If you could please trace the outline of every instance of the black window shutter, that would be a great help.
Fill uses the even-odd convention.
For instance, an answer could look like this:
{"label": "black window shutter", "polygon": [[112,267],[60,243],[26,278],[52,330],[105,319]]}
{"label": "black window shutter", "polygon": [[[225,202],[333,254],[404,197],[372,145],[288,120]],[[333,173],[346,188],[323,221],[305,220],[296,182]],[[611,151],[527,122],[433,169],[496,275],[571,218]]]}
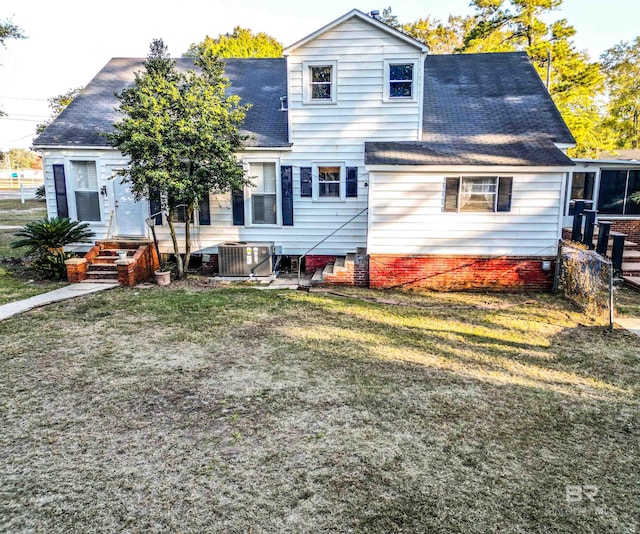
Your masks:
{"label": "black window shutter", "polygon": [[244,191],[240,190],[232,191],[232,207],[233,225],[245,226],[244,200]]}
{"label": "black window shutter", "polygon": [[300,167],[301,191],[301,197],[312,197],[312,167]]}
{"label": "black window shutter", "polygon": [[65,174],[64,165],[60,164],[53,164],[54,183],[57,211],[58,217],[68,218],[69,216],[67,198]]}
{"label": "black window shutter", "polygon": [[150,215],[158,214],[155,217],[155,225],[162,225],[162,214],[160,213],[162,209],[160,190],[156,188],[151,188],[150,190],[149,197]]}
{"label": "black window shutter", "polygon": [[347,167],[346,170],[347,177],[346,184],[346,197],[357,197],[358,195],[357,189],[358,189],[358,167]]}
{"label": "black window shutter", "polygon": [[281,189],[282,197],[281,195],[282,207],[282,223],[286,226],[293,226],[293,170],[292,166],[281,166]]}
{"label": "black window shutter", "polygon": [[199,225],[211,225],[210,207],[209,194],[207,193],[199,203]]}
{"label": "black window shutter", "polygon": [[497,207],[497,212],[508,212],[511,210],[512,188],[513,177],[499,177]]}
{"label": "black window shutter", "polygon": [[456,177],[454,178],[446,178],[445,198],[444,209],[445,212],[458,212],[458,197],[459,193],[460,177]]}

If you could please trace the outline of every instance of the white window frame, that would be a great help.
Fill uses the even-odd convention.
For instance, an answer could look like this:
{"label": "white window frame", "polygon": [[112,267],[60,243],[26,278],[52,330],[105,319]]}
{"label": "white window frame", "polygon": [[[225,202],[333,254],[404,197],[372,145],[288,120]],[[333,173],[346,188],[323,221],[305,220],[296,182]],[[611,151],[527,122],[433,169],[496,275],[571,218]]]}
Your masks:
{"label": "white window frame", "polygon": [[[313,201],[326,202],[346,201],[346,166],[345,162],[327,161],[329,162],[314,162],[312,166],[312,197]],[[340,182],[339,187],[340,193],[339,197],[330,197],[320,196],[320,190],[319,169],[322,167],[338,167],[340,170]]]}
{"label": "white window frame", "polygon": [[[390,59],[384,60],[384,78],[383,101],[386,102],[418,102],[418,95],[419,59],[400,59]],[[390,96],[390,67],[397,65],[412,65],[412,74],[413,72],[411,91],[411,97],[394,97]]]}
{"label": "white window frame", "polygon": [[246,185],[244,189],[244,200],[245,222],[245,227],[266,228],[275,228],[282,227],[282,205],[281,176],[280,163],[279,159],[273,158],[255,158],[242,160],[245,167],[247,176],[251,178],[251,164],[262,164],[267,163],[275,165],[275,179],[276,183],[275,187],[276,203],[276,224],[253,223],[253,214],[252,193],[254,186]]}
{"label": "white window frame", "polygon": [[[100,220],[81,221],[91,224],[99,224],[103,222],[104,217],[103,196],[101,193],[101,185],[99,161],[95,158],[77,157],[72,157],[67,160],[65,167],[65,173],[69,178],[65,179],[66,183],[69,211],[69,215],[78,220],[78,213],[76,192],[97,192],[98,196],[99,214]],[[96,172],[96,189],[82,189],[78,188],[74,163],[94,163]],[[73,198],[73,203],[69,202],[69,198]]]}
{"label": "white window frame", "polygon": [[[303,62],[303,103],[315,105],[331,105],[337,103],[337,76],[338,62],[335,60],[331,60],[327,61],[309,61]],[[331,67],[331,99],[313,99],[311,96],[311,67]]]}

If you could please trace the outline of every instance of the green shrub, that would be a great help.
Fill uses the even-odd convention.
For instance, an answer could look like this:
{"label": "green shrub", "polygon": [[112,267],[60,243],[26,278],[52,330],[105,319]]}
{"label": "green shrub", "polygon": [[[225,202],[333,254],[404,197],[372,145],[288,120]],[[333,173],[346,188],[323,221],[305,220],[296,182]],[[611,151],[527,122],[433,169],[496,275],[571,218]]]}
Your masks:
{"label": "green shrub", "polygon": [[64,251],[65,245],[90,241],[94,234],[90,229],[88,223],[83,223],[65,218],[54,217],[28,223],[20,230],[13,235],[20,238],[11,244],[11,248],[27,247],[29,253],[37,253],[38,257],[32,264],[33,269],[44,278],[66,279],[66,268],[64,261],[72,255]]}
{"label": "green shrub", "polygon": [[45,187],[46,186],[42,185],[36,189],[35,194],[35,198],[38,200],[45,200],[46,198],[46,194]]}

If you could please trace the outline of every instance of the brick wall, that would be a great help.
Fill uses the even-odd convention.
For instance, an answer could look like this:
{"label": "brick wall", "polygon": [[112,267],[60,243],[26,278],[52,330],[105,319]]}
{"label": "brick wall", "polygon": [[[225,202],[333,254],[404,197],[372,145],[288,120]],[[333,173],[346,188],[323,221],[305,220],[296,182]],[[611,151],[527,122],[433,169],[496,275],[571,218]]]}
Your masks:
{"label": "brick wall", "polygon": [[328,264],[334,262],[337,256],[321,255],[310,255],[305,257],[305,274],[313,274],[316,270],[320,268],[324,268]]}
{"label": "brick wall", "polygon": [[[612,224],[611,229],[613,231],[623,233],[628,235],[627,239],[631,241],[636,243],[640,243],[640,220],[627,220],[629,219],[617,220],[611,219]],[[606,221],[607,220],[605,216],[601,216],[598,220]]]}
{"label": "brick wall", "polygon": [[554,262],[550,257],[551,271],[542,271],[542,258],[535,259],[529,258],[499,257],[414,256],[370,255],[369,263],[370,288],[388,288],[395,287],[418,288],[441,290],[531,291],[549,291],[553,284]]}

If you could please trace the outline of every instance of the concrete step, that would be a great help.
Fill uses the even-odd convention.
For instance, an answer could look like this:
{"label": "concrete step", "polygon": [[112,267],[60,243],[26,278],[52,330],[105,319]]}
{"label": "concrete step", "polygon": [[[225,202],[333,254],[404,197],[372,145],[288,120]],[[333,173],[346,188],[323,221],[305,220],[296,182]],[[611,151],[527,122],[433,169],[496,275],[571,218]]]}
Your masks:
{"label": "concrete step", "polygon": [[110,272],[117,272],[117,266],[113,263],[104,263],[96,262],[90,264],[89,269],[93,271]]}
{"label": "concrete step", "polygon": [[117,281],[118,277],[118,273],[115,271],[97,271],[90,269],[86,273],[86,279],[91,280],[97,280],[97,279],[113,281]]}
{"label": "concrete step", "polygon": [[108,284],[112,285],[114,283],[114,279],[109,279],[96,278],[92,279],[86,279],[79,282],[79,283],[94,284],[98,283],[99,284]]}
{"label": "concrete step", "polygon": [[333,272],[342,271],[346,270],[345,263],[345,257],[337,257],[333,265]]}
{"label": "concrete step", "polygon": [[636,271],[640,272],[640,261],[627,262],[623,261],[622,266],[622,271]]}
{"label": "concrete step", "polygon": [[322,273],[323,277],[327,275],[330,275],[334,273],[334,268],[335,264],[333,263],[329,263],[328,265],[327,263],[322,271]]}
{"label": "concrete step", "polygon": [[102,264],[110,263],[114,263],[118,260],[118,256],[116,255],[100,255],[95,257],[95,262],[98,263],[104,263]]}
{"label": "concrete step", "polygon": [[318,268],[313,275],[311,279],[311,284],[318,284],[323,282],[323,270],[319,268]]}
{"label": "concrete step", "polygon": [[640,291],[640,275],[636,276],[623,276],[623,279],[626,285],[635,290]]}
{"label": "concrete step", "polygon": [[356,253],[348,253],[345,259],[345,263],[348,264],[354,264],[356,260]]}

